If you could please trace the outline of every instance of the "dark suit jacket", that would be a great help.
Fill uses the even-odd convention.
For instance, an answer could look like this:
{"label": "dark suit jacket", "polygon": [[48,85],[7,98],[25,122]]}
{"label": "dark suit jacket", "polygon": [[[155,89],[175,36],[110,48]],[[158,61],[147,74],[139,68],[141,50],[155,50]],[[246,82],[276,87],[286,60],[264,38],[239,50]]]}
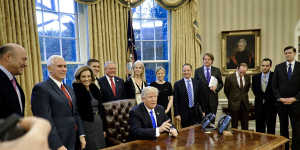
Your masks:
{"label": "dark suit jacket", "polygon": [[265,101],[266,105],[270,107],[275,108],[276,99],[275,99],[272,88],[272,84],[273,72],[270,72],[268,83],[265,92],[262,91],[261,81],[261,77],[262,73],[259,73],[253,76],[252,79],[252,90],[255,96],[255,109],[263,109],[263,98],[266,102]]}
{"label": "dark suit jacket", "polygon": [[287,69],[287,67],[286,62],[276,65],[273,78],[273,83],[272,83],[274,95],[276,99],[282,98],[295,97],[296,97],[296,101],[299,102],[300,100],[300,62],[296,61],[295,64],[291,79],[292,80],[288,80]]}
{"label": "dark suit jacket", "polygon": [[[131,109],[130,114],[129,120],[130,130],[130,134],[133,139],[155,139],[156,137],[156,130],[157,129],[153,128],[151,119],[149,114],[146,108],[145,107],[144,103],[141,103]],[[163,122],[167,121],[169,119],[167,115],[166,116],[165,111],[163,107],[159,105],[157,105],[154,109],[156,117],[157,124],[157,128],[161,126]]]}
{"label": "dark suit jacket", "polygon": [[86,88],[82,83],[73,83],[72,85],[76,96],[76,100],[77,104],[78,112],[82,120],[92,122],[94,121],[94,115],[92,105],[91,103],[92,99],[91,94],[98,102],[99,100],[99,104],[98,106],[99,112],[102,118],[103,121],[104,117],[104,108],[102,104],[102,97],[103,97],[100,91],[96,85],[92,83],[89,87],[89,92]]}
{"label": "dark suit jacket", "polygon": [[114,78],[116,89],[116,96],[114,96],[110,85],[106,77],[107,76],[104,76],[99,79],[98,79],[100,87],[101,87],[101,91],[103,94],[103,102],[106,102],[116,100],[125,99],[124,83],[123,79],[119,78],[115,76]]}
{"label": "dark suit jacket", "polygon": [[[174,85],[174,96],[173,100],[174,106],[174,116],[180,115],[181,117],[182,122],[186,122],[188,117],[185,117],[188,115],[189,111],[189,104],[188,95],[184,79],[183,79],[176,81]],[[207,97],[205,93],[203,91],[201,85],[199,85],[196,83],[198,82],[193,79],[192,80],[193,85],[194,101],[194,106],[198,104],[201,105],[203,111],[204,110],[207,108],[206,103],[203,103],[204,99],[208,98]],[[200,98],[201,96],[201,100]]]}
{"label": "dark suit jacket", "polygon": [[[31,102],[32,106],[32,111],[35,116],[41,117],[47,119],[51,124],[52,128],[48,138],[49,142],[50,149],[56,149],[63,145],[69,150],[75,150],[75,143],[77,136],[82,135],[83,133],[82,125],[81,120],[77,111],[76,102],[76,98],[73,90],[65,86],[69,93],[72,99],[73,110],[71,109],[68,103],[68,99],[67,98],[62,91],[53,80],[49,78],[48,80],[42,82],[35,85],[32,92]],[[77,134],[75,128],[78,128]]]}
{"label": "dark suit jacket", "polygon": [[9,79],[5,73],[1,70],[0,71],[0,118],[5,118],[9,116],[14,113],[21,115],[19,116],[24,116],[25,102],[25,97],[22,89],[18,83],[16,81],[18,89],[19,89],[21,96],[22,105],[23,111],[21,111],[21,110],[17,93],[14,88],[14,87]]}
{"label": "dark suit jacket", "polygon": [[243,88],[241,88],[239,87],[236,75],[236,72],[234,72],[234,73],[226,77],[224,87],[224,92],[226,96],[228,99],[228,106],[229,110],[233,110],[236,111],[240,110],[240,108],[241,102],[246,108],[248,112],[249,109],[249,98],[248,94],[250,86],[250,77],[247,75],[244,76],[245,80],[245,84],[244,84]]}
{"label": "dark suit jacket", "polygon": [[[127,79],[124,85],[125,85],[126,98],[131,99],[135,99],[136,93],[136,91],[135,86],[131,77]],[[145,87],[147,86],[147,82],[144,82]]]}
{"label": "dark suit jacket", "polygon": [[194,78],[200,83],[198,84],[202,84],[208,95],[208,98],[206,102],[209,107],[208,112],[212,112],[216,113],[218,104],[218,93],[223,87],[223,83],[221,74],[220,69],[215,67],[211,66],[211,76],[213,76],[217,78],[218,82],[217,88],[216,89],[216,93],[210,90],[211,89],[207,86],[209,85],[206,79],[204,70],[204,66],[201,67],[195,70],[195,73]]}

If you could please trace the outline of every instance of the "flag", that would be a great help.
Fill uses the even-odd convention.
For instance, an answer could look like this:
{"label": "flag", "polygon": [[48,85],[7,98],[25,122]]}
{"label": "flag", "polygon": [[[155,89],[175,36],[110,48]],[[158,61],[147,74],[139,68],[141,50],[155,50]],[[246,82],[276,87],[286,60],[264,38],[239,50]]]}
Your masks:
{"label": "flag", "polygon": [[132,21],[131,8],[128,12],[128,22],[127,37],[128,42],[127,51],[129,59],[129,61],[131,56],[131,59],[134,59],[132,60],[131,61],[133,62],[137,60],[137,54],[135,48],[135,41],[133,28]]}

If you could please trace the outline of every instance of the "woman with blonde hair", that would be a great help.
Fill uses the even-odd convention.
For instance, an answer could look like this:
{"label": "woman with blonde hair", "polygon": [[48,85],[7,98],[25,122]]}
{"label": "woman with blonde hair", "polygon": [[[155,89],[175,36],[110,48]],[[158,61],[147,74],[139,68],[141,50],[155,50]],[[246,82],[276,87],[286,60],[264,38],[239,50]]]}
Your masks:
{"label": "woman with blonde hair", "polygon": [[150,86],[155,87],[159,90],[159,94],[157,99],[157,103],[165,108],[165,112],[171,119],[171,111],[170,111],[172,107],[173,103],[173,94],[172,87],[171,83],[168,82],[164,79],[166,74],[166,70],[163,67],[159,66],[156,70],[156,81],[152,82],[150,85]]}
{"label": "woman with blonde hair", "polygon": [[105,147],[105,144],[103,128],[103,123],[102,118],[104,118],[104,108],[102,104],[102,97],[101,92],[98,87],[94,84],[95,78],[92,69],[88,66],[81,66],[76,70],[75,75],[75,79],[72,85],[76,96],[76,99],[78,112],[83,122],[84,129],[86,137],[87,144],[86,146],[86,150],[94,150],[99,149]]}
{"label": "woman with blonde hair", "polygon": [[145,79],[145,68],[143,62],[139,61],[137,61],[133,64],[132,69],[132,73],[131,77],[130,77],[126,80],[125,84],[124,84],[127,97],[128,98],[135,98],[137,102],[137,104],[141,103],[141,93],[143,89],[143,88],[147,86],[147,83]]}

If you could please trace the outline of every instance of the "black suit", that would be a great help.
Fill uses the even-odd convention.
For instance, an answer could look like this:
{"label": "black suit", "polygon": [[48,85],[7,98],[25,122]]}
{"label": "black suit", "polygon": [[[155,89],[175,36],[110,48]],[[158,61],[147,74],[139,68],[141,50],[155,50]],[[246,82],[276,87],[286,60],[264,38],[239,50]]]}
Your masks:
{"label": "black suit", "polygon": [[216,92],[211,91],[209,87],[208,86],[209,84],[206,79],[204,70],[204,66],[201,67],[195,70],[195,76],[194,78],[200,83],[198,84],[202,84],[206,91],[208,96],[208,98],[205,103],[209,106],[206,110],[205,114],[212,113],[216,114],[218,105],[218,93],[223,87],[223,83],[221,74],[220,69],[215,67],[211,66],[211,76],[215,76],[218,81],[218,84],[216,90]]}
{"label": "black suit", "polygon": [[101,90],[101,91],[103,94],[103,102],[107,102],[115,100],[125,99],[124,84],[124,80],[115,76],[114,79],[114,81],[116,89],[116,96],[114,96],[112,89],[109,82],[106,77],[107,76],[104,76],[99,79],[98,79]]}
{"label": "black suit", "polygon": [[0,118],[5,118],[9,116],[14,113],[21,115],[19,116],[24,116],[25,102],[25,97],[22,89],[16,81],[17,86],[20,92],[22,104],[22,112],[21,110],[19,101],[17,93],[15,90],[13,85],[6,74],[1,70],[0,71]]}
{"label": "black suit", "polygon": [[76,102],[76,98],[73,90],[65,86],[72,100],[72,109],[70,106],[67,98],[63,92],[53,80],[49,78],[49,79],[40,83],[35,85],[32,91],[32,95],[31,99],[32,109],[33,115],[47,119],[51,124],[52,128],[48,139],[49,141],[49,145],[51,149],[56,149],[64,145],[68,150],[75,150],[76,138],[83,134],[83,132],[81,120],[77,111]]}
{"label": "black suit", "polygon": [[[192,80],[193,85],[194,103],[194,107],[190,108],[189,107],[189,102],[187,88],[184,79],[183,79],[176,81],[174,85],[174,116],[180,115],[181,119],[181,124],[183,128],[200,122],[199,121],[195,119],[203,117],[201,116],[196,116],[196,114],[194,112],[195,106],[201,105],[203,111],[207,106],[202,102],[207,98],[203,91],[203,87],[197,83],[198,82],[193,79]],[[201,100],[200,98],[201,96]]]}
{"label": "black suit", "polygon": [[[294,67],[292,74],[292,76],[290,80],[288,79],[287,66],[286,62],[276,65],[273,77],[273,84],[272,82],[273,90],[274,94],[277,101],[281,98],[284,98],[295,97],[297,101],[291,104],[284,104],[280,102],[278,102],[278,111],[280,122],[280,134],[288,138],[289,137],[288,126],[288,119],[290,116],[293,133],[292,146],[292,150],[299,150],[300,148],[300,93],[300,63],[296,61]],[[286,149],[288,149],[288,142],[286,145]]]}
{"label": "black suit", "polygon": [[271,134],[275,134],[276,118],[277,114],[276,105],[275,107],[276,100],[273,93],[272,86],[272,82],[273,72],[270,72],[265,93],[262,89],[262,83],[261,76],[262,78],[262,73],[257,74],[252,77],[252,90],[255,96],[255,111],[256,127],[256,131],[259,132],[265,133],[266,126],[267,128],[267,133]]}
{"label": "black suit", "polygon": [[[156,130],[152,125],[152,121],[150,116],[144,104],[145,103],[141,103],[131,109],[130,114],[129,120],[130,130],[130,134],[131,136],[134,140],[139,139],[155,139],[156,137]],[[157,128],[161,126],[163,122],[167,121],[169,119],[167,115],[166,116],[165,111],[163,107],[159,105],[156,105],[156,106],[154,109],[156,117]]]}

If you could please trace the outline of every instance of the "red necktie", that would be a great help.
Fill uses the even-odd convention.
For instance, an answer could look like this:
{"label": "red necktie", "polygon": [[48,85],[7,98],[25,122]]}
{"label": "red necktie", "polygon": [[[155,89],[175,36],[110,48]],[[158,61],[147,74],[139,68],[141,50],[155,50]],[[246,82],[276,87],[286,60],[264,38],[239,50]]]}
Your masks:
{"label": "red necktie", "polygon": [[11,81],[11,83],[12,83],[15,90],[17,93],[17,88],[16,90],[17,87],[16,82],[13,78]]}
{"label": "red necktie", "polygon": [[116,95],[116,88],[114,82],[112,78],[110,78],[112,91],[114,95],[115,97]]}
{"label": "red necktie", "polygon": [[66,89],[64,85],[62,83],[61,88],[61,89],[67,98],[68,99],[68,103],[71,109],[72,107],[72,102],[71,98]]}

